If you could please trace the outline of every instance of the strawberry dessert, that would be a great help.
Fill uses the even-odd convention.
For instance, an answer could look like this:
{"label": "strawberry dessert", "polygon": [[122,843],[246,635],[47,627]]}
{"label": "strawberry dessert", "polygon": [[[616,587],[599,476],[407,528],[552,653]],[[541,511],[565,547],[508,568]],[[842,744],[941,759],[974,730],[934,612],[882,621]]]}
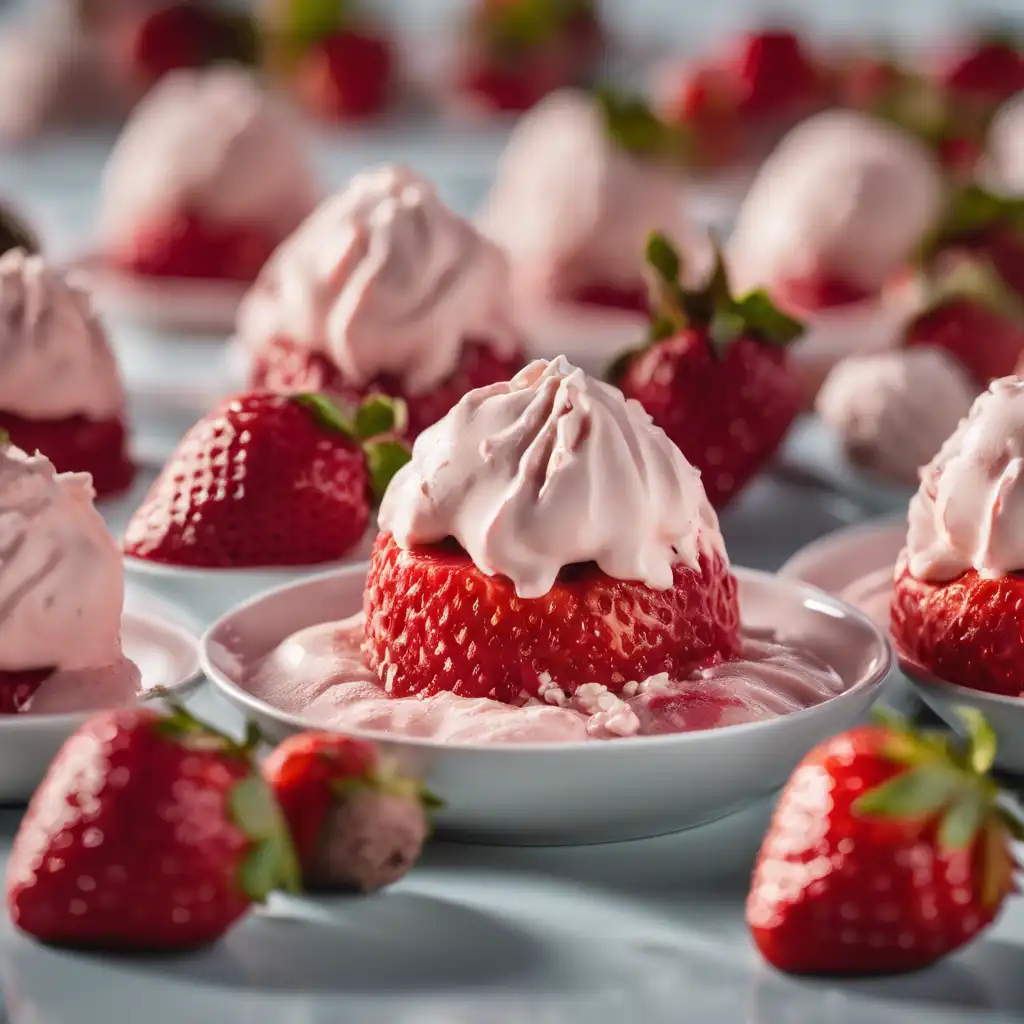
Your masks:
{"label": "strawberry dessert", "polygon": [[133,702],[140,690],[139,670],[122,653],[121,634],[124,575],[118,548],[93,504],[94,494],[88,473],[59,473],[43,454],[29,455],[4,439],[0,441],[0,516],[4,533],[0,570],[0,714],[66,712]]}
{"label": "strawberry dessert", "polygon": [[663,231],[686,255],[687,272],[695,282],[709,268],[710,250],[706,235],[692,221],[687,211],[685,187],[680,175],[681,137],[661,122],[640,102],[604,91],[594,95],[568,89],[552,95],[520,122],[501,160],[495,184],[478,222],[484,233],[505,249],[511,259],[517,295],[531,304],[570,303],[646,312],[647,300],[643,261],[644,244],[650,231]]}
{"label": "strawberry dessert", "polygon": [[817,703],[842,691],[841,678],[812,653],[741,634],[737,591],[716,519],[697,472],[639,404],[559,359],[533,362],[511,380],[471,392],[440,422],[417,438],[411,462],[398,472],[382,503],[361,615],[301,630],[248,668],[248,692],[288,711],[332,728],[399,732],[449,743],[580,742],[712,728],[780,714]]}
{"label": "strawberry dessert", "polygon": [[706,286],[692,291],[679,284],[680,257],[663,236],[653,235],[647,245],[647,257],[654,276],[651,329],[648,344],[619,356],[606,375],[629,398],[638,401],[700,472],[708,498],[717,510],[727,505],[774,455],[802,407],[800,384],[788,361],[785,348],[802,334],[802,325],[777,309],[763,290],[738,298],[733,295],[721,258]]}
{"label": "strawberry dessert", "polygon": [[523,363],[520,334],[514,322],[508,267],[502,252],[442,202],[432,186],[406,168],[386,166],[358,174],[342,192],[324,202],[276,252],[241,305],[237,323],[238,341],[250,351],[252,386],[286,392],[323,390],[351,405],[370,395],[381,393],[403,398],[408,411],[407,434],[411,438],[446,414],[468,390],[509,378]]}
{"label": "strawberry dessert", "polygon": [[403,429],[404,407],[381,396],[368,399],[350,418],[322,394],[283,395],[262,391],[226,399],[186,434],[130,521],[122,545],[127,556],[170,565],[221,569],[314,564],[338,560],[351,552],[364,537],[372,509],[398,468],[408,459],[408,448],[389,437]]}
{"label": "strawberry dessert", "polygon": [[41,450],[60,472],[90,472],[98,496],[109,497],[125,491],[132,483],[135,471],[127,449],[128,436],[125,420],[125,394],[103,326],[94,313],[89,296],[73,279],[49,267],[43,258],[16,248],[0,256],[0,426],[15,444],[29,451]]}
{"label": "strawberry dessert", "polygon": [[100,229],[104,258],[115,270],[144,277],[220,279],[251,283],[277,245],[290,234],[314,207],[319,193],[301,140],[287,110],[261,88],[257,80],[241,68],[224,67],[205,71],[182,70],[166,75],[139,106],[113,149],[104,174]]}
{"label": "strawberry dessert", "polygon": [[1024,379],[1008,377],[993,382],[921,475],[920,488],[910,503],[907,545],[896,566],[890,631],[900,656],[923,674],[983,692],[1016,697],[1024,695],[1024,622],[1022,616],[1024,553],[1017,540],[1017,504],[1021,499],[1021,451],[1024,444]]}

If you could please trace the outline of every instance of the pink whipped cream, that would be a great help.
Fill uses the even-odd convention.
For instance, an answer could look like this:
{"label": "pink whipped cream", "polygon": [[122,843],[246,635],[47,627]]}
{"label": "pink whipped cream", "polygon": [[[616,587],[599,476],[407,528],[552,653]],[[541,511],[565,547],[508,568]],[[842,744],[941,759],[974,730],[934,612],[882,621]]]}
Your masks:
{"label": "pink whipped cream", "polygon": [[1018,94],[1000,108],[989,130],[987,164],[992,183],[1012,194],[1024,194],[1024,94]]}
{"label": "pink whipped cream", "polygon": [[873,294],[906,260],[940,214],[944,191],[940,168],[922,145],[897,129],[854,111],[830,111],[810,118],[791,131],[763,165],[740,210],[737,226],[730,242],[729,257],[737,287],[743,289],[821,274],[838,277]]}
{"label": "pink whipped cream", "polygon": [[533,361],[511,380],[469,392],[448,415],[417,438],[411,459],[394,478],[382,503],[378,522],[403,548],[455,538],[483,573],[508,577],[521,597],[534,598],[547,594],[564,565],[592,561],[611,577],[637,581],[659,590],[673,586],[672,565],[680,561],[696,569],[702,544],[726,557],[716,516],[707,499],[698,473],[639,404],[560,358]]}
{"label": "pink whipped cream", "polygon": [[8,444],[0,450],[0,672],[53,667],[57,671],[43,686],[60,688],[72,676],[84,676],[90,684],[113,672],[128,684],[138,684],[138,669],[124,658],[121,646],[121,619],[124,594],[124,573],[119,548],[93,504],[94,494],[89,474],[57,473],[50,461],[41,454],[30,455]]}
{"label": "pink whipped cream", "polygon": [[104,241],[112,245],[132,239],[141,226],[154,218],[183,211],[221,223],[243,224],[264,229],[270,236],[284,238],[313,210],[320,194],[294,116],[246,70],[225,66],[203,71],[179,70],[166,75],[136,108],[112,152],[103,175],[100,227]]}
{"label": "pink whipped cream", "polygon": [[566,296],[582,286],[596,283],[629,289],[643,283],[643,253],[648,234],[655,229],[671,237],[684,254],[684,267],[694,282],[704,276],[711,260],[707,236],[693,223],[686,209],[685,190],[678,175],[656,161],[641,159],[618,147],[607,133],[600,110],[590,95],[574,90],[563,90],[549,96],[521,119],[500,163],[497,180],[478,222],[485,233],[507,251],[523,294],[552,300]]}
{"label": "pink whipped cream", "polygon": [[256,348],[279,337],[329,356],[352,384],[358,387],[387,372],[401,378],[408,393],[425,393],[454,372],[465,341],[485,341],[507,353],[518,347],[519,337],[513,319],[508,264],[499,250],[440,200],[433,186],[404,167],[385,166],[358,174],[343,191],[323,203],[269,261],[240,308],[237,333],[244,344]]}
{"label": "pink whipped cream", "polygon": [[921,486],[909,505],[908,551],[910,572],[917,578],[934,582],[945,582],[972,568],[985,577],[997,577],[1024,568],[1024,429],[1024,379],[1009,376],[993,382],[974,403],[970,411],[923,472]]}
{"label": "pink whipped cream", "polygon": [[0,256],[0,410],[30,419],[58,419],[79,415],[98,420],[119,416],[125,407],[124,390],[106,334],[91,305],[89,295],[73,278],[49,266],[43,258],[15,249]]}
{"label": "pink whipped cream", "polygon": [[581,685],[572,697],[553,685],[518,707],[483,698],[465,698],[446,692],[431,697],[389,698],[377,676],[364,665],[360,649],[363,636],[363,615],[312,627],[291,636],[246,674],[245,690],[272,705],[320,727],[385,732],[455,744],[551,743],[588,741],[685,732],[745,723],[787,714],[818,703],[842,692],[844,684],[839,675],[812,654],[753,637],[745,642],[741,659],[699,672],[687,680],[674,681],[664,674],[626,685],[620,697],[596,683]]}
{"label": "pink whipped cream", "polygon": [[940,349],[920,347],[852,357],[839,363],[826,380],[817,398],[816,408],[823,421],[836,430],[852,460],[892,480],[913,485],[918,481],[918,469],[932,459],[971,407],[978,390],[958,361]]}

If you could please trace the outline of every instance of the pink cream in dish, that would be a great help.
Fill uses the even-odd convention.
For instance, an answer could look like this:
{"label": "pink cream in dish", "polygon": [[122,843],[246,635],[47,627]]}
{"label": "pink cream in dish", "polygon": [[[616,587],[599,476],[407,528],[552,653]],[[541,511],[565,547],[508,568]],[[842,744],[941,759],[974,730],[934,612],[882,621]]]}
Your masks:
{"label": "pink cream in dish", "polygon": [[244,688],[263,701],[322,726],[390,732],[455,744],[574,742],[692,731],[758,720],[809,707],[843,691],[842,678],[813,653],[740,631],[736,588],[714,511],[706,499],[699,475],[638,404],[560,359],[533,362],[511,380],[471,392],[443,420],[417,438],[411,462],[399,472],[385,496],[361,614],[301,630],[248,669]]}

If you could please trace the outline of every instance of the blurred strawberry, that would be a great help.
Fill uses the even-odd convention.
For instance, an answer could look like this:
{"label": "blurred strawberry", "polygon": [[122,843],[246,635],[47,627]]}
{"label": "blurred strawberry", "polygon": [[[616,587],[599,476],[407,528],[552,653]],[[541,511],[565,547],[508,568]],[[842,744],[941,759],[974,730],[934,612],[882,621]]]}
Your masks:
{"label": "blurred strawberry", "polygon": [[394,56],[390,41],[383,37],[355,29],[336,32],[316,42],[302,55],[295,70],[294,85],[296,94],[307,110],[319,117],[331,121],[349,121],[370,118],[386,108],[392,91],[394,75]]}
{"label": "blurred strawberry", "polygon": [[1014,41],[997,37],[980,40],[958,50],[945,61],[939,70],[938,79],[944,88],[959,97],[996,105],[1024,89],[1024,54]]}
{"label": "blurred strawberry", "polygon": [[701,167],[711,168],[725,165],[739,156],[743,146],[737,92],[733,78],[726,70],[714,64],[707,62],[696,64],[686,70],[677,87],[675,98],[667,105],[666,116],[669,121],[686,127],[692,136],[694,162]]}
{"label": "blurred strawberry", "polygon": [[736,42],[733,53],[727,64],[734,77],[738,114],[745,119],[783,116],[802,110],[808,110],[824,101],[823,77],[819,68],[807,53],[796,33],[784,30],[765,30],[744,35]]}

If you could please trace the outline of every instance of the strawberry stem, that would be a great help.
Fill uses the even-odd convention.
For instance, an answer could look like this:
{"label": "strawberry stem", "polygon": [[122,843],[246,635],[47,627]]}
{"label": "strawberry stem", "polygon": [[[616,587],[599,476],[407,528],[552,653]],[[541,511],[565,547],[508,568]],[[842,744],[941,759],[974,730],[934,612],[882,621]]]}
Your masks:
{"label": "strawberry stem", "polygon": [[291,396],[293,400],[309,410],[319,424],[329,430],[343,435],[353,441],[360,441],[360,436],[355,422],[349,417],[326,395],[319,393],[304,393]]}
{"label": "strawberry stem", "polygon": [[1024,232],[1024,197],[999,195],[987,190],[977,183],[968,183],[954,192],[947,207],[944,217],[936,229],[926,239],[920,248],[918,258],[920,262],[926,262],[933,258],[941,249],[997,225],[1004,225],[1017,232]]}
{"label": "strawberry stem", "polygon": [[385,435],[401,434],[405,431],[408,419],[407,407],[403,399],[376,393],[365,399],[356,410],[354,426],[358,439],[365,441]]}
{"label": "strawberry stem", "polygon": [[409,447],[401,441],[391,440],[370,441],[364,445],[364,449],[372,489],[377,503],[381,500],[395,474],[410,460],[411,454]]}
{"label": "strawberry stem", "polygon": [[594,89],[594,98],[601,113],[608,136],[622,150],[639,156],[664,158],[676,162],[685,163],[691,152],[690,141],[683,126],[671,126],[660,119],[642,97],[626,93],[606,84]]}
{"label": "strawberry stem", "polygon": [[273,891],[297,892],[301,887],[301,874],[298,858],[283,814],[270,788],[260,775],[253,774],[235,784],[229,795],[229,807],[232,819],[245,833],[254,845],[241,865],[239,881],[244,892],[255,902],[264,902]]}

